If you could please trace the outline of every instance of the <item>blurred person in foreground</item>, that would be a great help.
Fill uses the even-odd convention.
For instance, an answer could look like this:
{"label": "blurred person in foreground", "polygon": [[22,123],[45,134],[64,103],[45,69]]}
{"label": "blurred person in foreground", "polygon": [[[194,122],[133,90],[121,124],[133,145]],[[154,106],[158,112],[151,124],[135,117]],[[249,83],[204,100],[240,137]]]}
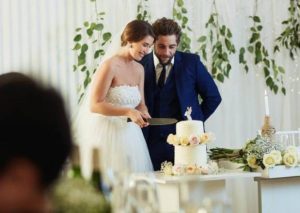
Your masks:
{"label": "blurred person in foreground", "polygon": [[30,78],[20,73],[13,72],[0,75],[0,212],[48,212],[49,210],[46,193],[53,182],[58,177],[71,150],[72,143],[69,124],[62,99],[58,93],[51,89],[44,88]]}

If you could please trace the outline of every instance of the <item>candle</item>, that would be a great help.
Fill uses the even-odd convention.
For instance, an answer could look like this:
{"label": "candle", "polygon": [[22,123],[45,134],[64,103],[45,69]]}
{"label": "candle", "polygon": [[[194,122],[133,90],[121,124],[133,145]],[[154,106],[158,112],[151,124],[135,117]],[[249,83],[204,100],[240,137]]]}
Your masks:
{"label": "candle", "polygon": [[269,116],[269,110],[268,97],[266,89],[265,92],[265,115],[268,116]]}

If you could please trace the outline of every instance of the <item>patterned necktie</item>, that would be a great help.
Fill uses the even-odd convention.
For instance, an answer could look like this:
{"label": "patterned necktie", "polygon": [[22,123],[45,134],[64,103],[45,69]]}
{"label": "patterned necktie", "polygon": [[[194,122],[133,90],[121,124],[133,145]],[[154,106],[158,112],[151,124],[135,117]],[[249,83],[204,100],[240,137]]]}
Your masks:
{"label": "patterned necktie", "polygon": [[164,86],[166,75],[166,64],[162,64],[162,68],[163,67],[160,75],[158,81],[158,87],[161,88]]}

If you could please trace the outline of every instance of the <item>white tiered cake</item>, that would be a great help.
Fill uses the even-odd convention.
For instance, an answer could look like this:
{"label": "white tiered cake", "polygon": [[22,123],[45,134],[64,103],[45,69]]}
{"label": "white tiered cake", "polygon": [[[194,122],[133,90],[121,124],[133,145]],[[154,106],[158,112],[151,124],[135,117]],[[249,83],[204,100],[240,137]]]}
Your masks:
{"label": "white tiered cake", "polygon": [[192,120],[188,120],[186,121],[182,121],[177,123],[176,126],[176,134],[178,138],[180,138],[181,141],[186,140],[191,141],[188,143],[192,143],[194,139],[195,143],[194,144],[186,145],[175,145],[174,143],[175,151],[175,165],[190,165],[205,166],[207,163],[207,159],[206,144],[200,144],[195,141],[200,141],[200,136],[204,133],[203,128],[203,122],[201,121]]}

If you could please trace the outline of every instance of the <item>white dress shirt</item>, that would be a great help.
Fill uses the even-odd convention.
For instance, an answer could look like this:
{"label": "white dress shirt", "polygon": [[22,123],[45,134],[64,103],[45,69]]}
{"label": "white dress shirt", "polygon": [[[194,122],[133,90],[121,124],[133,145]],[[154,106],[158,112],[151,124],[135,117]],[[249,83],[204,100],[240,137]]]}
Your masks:
{"label": "white dress shirt", "polygon": [[[157,83],[163,68],[163,67],[160,63],[158,58],[157,57],[154,53],[154,50],[153,52],[153,56],[155,69],[156,75],[156,83]],[[166,75],[165,80],[164,84],[165,83],[173,66],[174,62],[174,57],[173,57],[170,63],[171,64],[166,65]]]}

